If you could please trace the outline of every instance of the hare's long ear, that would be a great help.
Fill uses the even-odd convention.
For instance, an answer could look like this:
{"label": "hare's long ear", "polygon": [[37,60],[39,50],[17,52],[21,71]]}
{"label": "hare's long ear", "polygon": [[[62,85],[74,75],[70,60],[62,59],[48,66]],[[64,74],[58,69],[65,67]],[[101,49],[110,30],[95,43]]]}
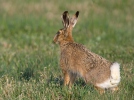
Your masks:
{"label": "hare's long ear", "polygon": [[79,14],[79,11],[77,11],[74,16],[70,19],[70,25],[73,27],[76,25]]}
{"label": "hare's long ear", "polygon": [[62,22],[65,28],[67,28],[69,25],[69,16],[68,11],[65,11],[62,15]]}

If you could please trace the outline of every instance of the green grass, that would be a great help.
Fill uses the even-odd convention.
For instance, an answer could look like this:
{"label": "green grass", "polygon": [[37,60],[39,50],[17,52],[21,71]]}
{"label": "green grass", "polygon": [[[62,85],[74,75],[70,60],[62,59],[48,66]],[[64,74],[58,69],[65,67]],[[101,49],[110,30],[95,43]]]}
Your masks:
{"label": "green grass", "polygon": [[[82,0],[84,1],[76,0],[70,0],[66,1],[56,0],[30,0],[26,1],[20,0],[1,0],[0,3],[0,100],[65,100],[128,100],[134,100],[134,38],[134,21],[133,17],[134,5],[133,7],[134,1],[132,0]],[[71,90],[67,87],[63,87],[63,76],[59,66],[59,46],[52,43],[53,38],[55,34],[62,26],[60,16],[65,10],[69,10],[70,14],[74,14],[78,10],[80,11],[80,15],[76,26],[73,31],[73,36],[75,41],[79,43],[83,44],[92,51],[106,58],[111,61],[118,61],[121,65],[121,82],[119,85],[119,91],[115,93],[108,91],[105,94],[101,95],[95,90],[91,84],[86,85],[82,79],[78,79],[75,83]]]}

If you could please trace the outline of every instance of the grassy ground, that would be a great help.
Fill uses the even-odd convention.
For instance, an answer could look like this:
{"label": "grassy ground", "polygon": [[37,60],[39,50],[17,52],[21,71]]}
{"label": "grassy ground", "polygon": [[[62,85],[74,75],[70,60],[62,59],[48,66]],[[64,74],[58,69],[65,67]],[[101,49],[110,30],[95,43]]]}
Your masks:
{"label": "grassy ground", "polygon": [[[134,45],[134,15],[133,10],[134,12],[133,0],[73,0],[64,1],[58,0],[26,0],[28,1],[20,0],[1,0],[0,3],[0,100],[60,100],[58,99],[65,100],[118,100],[133,100],[134,98]],[[101,95],[94,89],[92,85],[85,85],[82,79],[78,79],[70,91],[67,87],[63,87],[63,77],[58,63],[59,57],[59,49],[58,45],[54,45],[52,41],[55,34],[62,26],[60,16],[67,9],[72,15],[79,9],[80,13],[79,19],[77,24],[73,31],[73,36],[75,41],[83,44],[92,51],[106,58],[111,61],[118,61],[121,65],[121,82],[119,85],[119,91],[115,93],[112,93],[108,91],[105,94]]]}

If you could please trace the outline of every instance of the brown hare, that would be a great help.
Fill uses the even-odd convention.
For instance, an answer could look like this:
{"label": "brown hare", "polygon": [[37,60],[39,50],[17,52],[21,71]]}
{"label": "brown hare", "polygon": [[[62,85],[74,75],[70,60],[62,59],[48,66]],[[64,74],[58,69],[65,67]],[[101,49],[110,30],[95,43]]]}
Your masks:
{"label": "brown hare", "polygon": [[84,79],[85,83],[89,83],[88,82],[92,84],[98,89],[99,89],[101,93],[105,92],[105,89],[109,89],[114,91],[118,89],[117,86],[119,84],[120,80],[120,67],[118,63],[112,63],[109,61],[94,53],[89,50],[84,46],[80,44],[74,42],[72,35],[72,30],[75,25],[76,24],[79,13],[79,11],[77,11],[75,15],[71,18],[69,18],[69,16],[68,11],[65,11],[62,15],[62,20],[64,27],[58,31],[53,40],[54,42],[59,44],[60,48],[60,66],[64,75],[64,85],[68,85],[71,86],[74,82],[77,76],[78,75]]}

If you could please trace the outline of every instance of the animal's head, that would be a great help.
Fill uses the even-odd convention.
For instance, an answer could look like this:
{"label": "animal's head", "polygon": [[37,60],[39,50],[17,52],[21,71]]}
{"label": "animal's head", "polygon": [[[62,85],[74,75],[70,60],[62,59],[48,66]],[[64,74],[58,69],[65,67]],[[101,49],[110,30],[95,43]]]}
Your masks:
{"label": "animal's head", "polygon": [[79,11],[76,12],[74,16],[70,18],[68,12],[69,11],[66,11],[62,14],[61,19],[62,17],[62,22],[64,27],[57,32],[53,40],[56,44],[57,43],[61,44],[65,42],[73,42],[72,34],[72,30],[75,25],[76,25],[78,16],[79,15]]}

